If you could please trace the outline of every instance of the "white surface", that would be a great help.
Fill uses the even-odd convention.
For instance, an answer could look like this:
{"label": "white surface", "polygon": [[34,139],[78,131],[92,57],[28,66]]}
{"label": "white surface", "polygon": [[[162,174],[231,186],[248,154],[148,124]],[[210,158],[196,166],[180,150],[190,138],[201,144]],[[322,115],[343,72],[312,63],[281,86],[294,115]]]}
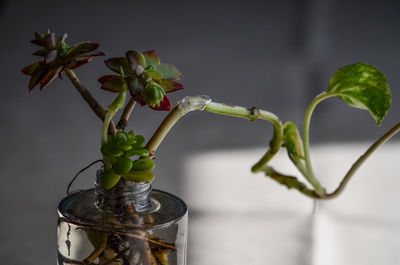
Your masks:
{"label": "white surface", "polygon": [[[212,152],[196,155],[188,159],[186,164],[185,195],[190,211],[189,257],[188,264],[192,265],[237,264],[273,264],[277,265],[296,264],[334,265],[375,264],[400,264],[400,212],[399,208],[400,196],[400,142],[389,142],[379,150],[361,167],[340,197],[332,201],[318,202],[315,214],[312,214],[313,201],[293,190],[289,190],[260,174],[254,175],[250,173],[250,167],[263,154],[263,150],[235,150]],[[315,170],[329,190],[334,189],[351,165],[367,148],[369,144],[336,144],[334,145],[320,146],[311,150]],[[285,152],[281,152],[271,163],[278,170],[293,175],[299,176],[287,157]]]}

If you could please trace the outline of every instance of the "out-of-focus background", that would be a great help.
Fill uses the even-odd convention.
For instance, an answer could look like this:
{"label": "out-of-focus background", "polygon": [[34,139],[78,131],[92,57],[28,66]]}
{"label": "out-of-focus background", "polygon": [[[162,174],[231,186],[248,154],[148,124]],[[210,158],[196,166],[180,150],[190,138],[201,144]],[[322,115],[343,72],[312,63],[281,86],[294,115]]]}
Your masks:
{"label": "out-of-focus background", "polygon": [[[399,119],[400,107],[400,48],[400,5],[397,1],[317,0],[241,1],[56,1],[45,0],[41,1],[0,1],[0,12],[2,101],[0,105],[2,130],[1,136],[0,233],[0,258],[3,264],[55,264],[56,204],[64,196],[67,183],[77,171],[100,157],[99,147],[101,124],[67,79],[57,80],[43,90],[27,91],[28,78],[20,70],[35,59],[30,55],[37,48],[29,43],[35,31],[42,32],[47,28],[59,34],[69,33],[67,42],[72,44],[84,40],[96,41],[109,58],[123,56],[128,49],[145,50],[156,49],[162,60],[176,65],[185,75],[183,83],[187,90],[171,94],[170,100],[176,101],[186,95],[206,94],[216,101],[251,107],[255,106],[276,113],[283,121],[291,120],[301,125],[305,109],[313,97],[327,88],[331,76],[339,67],[356,62],[367,62],[375,66],[385,74],[392,89],[393,107],[381,127],[377,128],[369,114],[365,111],[351,109],[338,100],[333,99],[321,104],[312,120],[311,133],[311,144],[363,141],[371,141],[381,135]],[[185,161],[197,153],[211,150],[266,147],[272,134],[272,127],[264,122],[254,122],[199,112],[184,117],[173,129],[158,150],[155,187],[177,194],[190,203],[193,185],[187,182]],[[110,104],[114,95],[99,89],[97,78],[110,72],[105,66],[101,57],[75,71],[83,82],[104,105]],[[137,107],[128,127],[148,137],[167,113],[150,111],[147,107]],[[91,187],[94,174],[94,169],[83,175],[74,187]],[[189,259],[188,264],[214,264],[198,261],[202,258],[190,253],[198,253],[189,245]],[[207,208],[193,214],[194,221],[207,214]],[[202,234],[192,228],[193,240]],[[189,164],[198,161],[195,155]],[[308,264],[306,259],[296,264]]]}

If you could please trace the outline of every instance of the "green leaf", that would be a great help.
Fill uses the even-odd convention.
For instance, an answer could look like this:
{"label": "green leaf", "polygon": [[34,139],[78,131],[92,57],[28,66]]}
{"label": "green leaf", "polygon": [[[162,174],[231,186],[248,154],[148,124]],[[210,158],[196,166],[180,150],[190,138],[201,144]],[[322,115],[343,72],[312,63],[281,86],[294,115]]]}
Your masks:
{"label": "green leaf", "polygon": [[154,168],[154,164],[153,160],[146,158],[143,158],[133,161],[132,165],[132,169],[136,171],[141,170],[152,170]]}
{"label": "green leaf", "polygon": [[68,45],[65,43],[65,39],[66,39],[68,35],[65,33],[57,40],[56,45],[56,49],[59,50],[64,50],[68,49]]}
{"label": "green leaf", "polygon": [[131,95],[135,96],[136,95],[142,92],[144,88],[144,86],[139,80],[136,76],[132,76],[125,78],[129,89],[131,93]]}
{"label": "green leaf", "polygon": [[154,179],[154,173],[148,170],[138,171],[134,171],[132,170],[127,173],[122,175],[123,178],[129,181],[137,182],[152,182]]}
{"label": "green leaf", "polygon": [[148,150],[144,148],[137,148],[129,150],[126,152],[126,156],[128,157],[135,156],[148,156],[149,154]]}
{"label": "green leaf", "polygon": [[137,135],[135,136],[135,140],[134,147],[137,148],[141,148],[145,141],[145,138],[141,135]]}
{"label": "green leaf", "polygon": [[124,157],[119,159],[118,159],[116,163],[112,166],[113,171],[117,174],[121,175],[127,173],[131,170],[133,163],[129,158]]}
{"label": "green leaf", "polygon": [[100,178],[101,184],[102,185],[104,189],[108,190],[115,186],[118,182],[121,176],[121,175],[116,174],[112,169],[108,169],[110,170],[107,170],[102,174]]}
{"label": "green leaf", "polygon": [[160,59],[157,54],[156,51],[152,50],[144,52],[143,53],[143,54],[145,58],[146,62],[146,66],[153,65],[153,66],[156,65],[160,64]]}
{"label": "green leaf", "polygon": [[119,156],[123,155],[124,152],[122,151],[116,146],[110,143],[105,143],[107,144],[103,144],[101,148],[101,152],[104,156],[111,157],[119,157]]}
{"label": "green leaf", "polygon": [[296,125],[292,122],[288,122],[284,124],[283,139],[285,146],[290,156],[291,155],[299,158],[303,157],[303,144]]}
{"label": "green leaf", "polygon": [[356,63],[358,64],[349,65],[339,69],[333,76],[330,82],[328,93],[337,95],[341,99],[345,101],[348,105],[357,108],[368,110],[378,125],[379,125],[388,112],[391,104],[391,93],[385,76],[376,68],[366,63]]}
{"label": "green leaf", "polygon": [[164,77],[163,76],[162,74],[158,72],[153,70],[150,70],[145,72],[146,73],[146,77],[147,76],[154,80],[160,80]]}
{"label": "green leaf", "polygon": [[154,66],[154,70],[162,74],[164,79],[178,80],[179,79],[183,78],[183,74],[174,66],[169,64],[159,64]]}

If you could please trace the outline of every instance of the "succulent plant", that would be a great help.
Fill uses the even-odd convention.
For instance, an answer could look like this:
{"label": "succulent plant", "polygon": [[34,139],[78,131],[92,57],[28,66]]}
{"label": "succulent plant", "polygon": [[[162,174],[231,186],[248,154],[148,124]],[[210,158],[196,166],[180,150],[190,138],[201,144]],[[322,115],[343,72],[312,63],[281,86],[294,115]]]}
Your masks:
{"label": "succulent plant", "polygon": [[[152,50],[141,53],[137,51],[127,51],[126,57],[112,58],[105,60],[106,67],[119,74],[121,67],[124,73],[124,77],[131,95],[134,100],[143,106],[147,105],[151,108],[157,110],[171,110],[171,105],[166,93],[184,89],[183,85],[176,81],[183,77],[182,73],[175,67],[169,64],[161,63],[159,58],[156,52]],[[102,84],[101,88],[113,92],[119,92],[122,86],[121,81],[121,76],[117,75],[106,75],[97,80]]]}
{"label": "succulent plant", "polygon": [[57,76],[61,78],[62,73],[67,69],[74,69],[90,61],[95,56],[104,56],[103,52],[96,50],[100,46],[96,43],[86,41],[75,44],[71,46],[66,43],[67,34],[64,34],[56,40],[55,33],[51,33],[49,29],[47,29],[44,34],[35,33],[35,39],[30,42],[41,47],[43,47],[32,54],[36,55],[44,58],[23,68],[22,72],[25,74],[32,76],[31,77],[28,87],[30,92],[36,85],[40,84],[40,89],[42,89],[53,81]]}

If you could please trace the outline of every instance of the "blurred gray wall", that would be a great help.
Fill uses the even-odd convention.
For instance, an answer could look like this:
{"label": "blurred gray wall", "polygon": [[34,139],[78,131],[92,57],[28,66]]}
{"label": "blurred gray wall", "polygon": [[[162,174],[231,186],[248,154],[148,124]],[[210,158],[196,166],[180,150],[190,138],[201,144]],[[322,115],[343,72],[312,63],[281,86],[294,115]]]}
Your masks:
{"label": "blurred gray wall", "polygon": [[[214,1],[45,1],[3,1],[0,6],[2,104],[0,104],[1,118],[2,170],[0,192],[0,258],[4,264],[55,264],[56,204],[63,196],[67,183],[76,171],[100,157],[99,147],[101,124],[66,78],[55,82],[41,91],[27,92],[28,78],[19,71],[35,59],[30,55],[36,48],[29,43],[35,31],[43,32],[47,27],[59,34],[69,33],[68,44],[86,40],[98,42],[108,57],[122,56],[129,49],[143,50],[156,49],[163,61],[176,65],[184,74],[185,91],[175,93],[170,97],[174,102],[186,95],[206,94],[216,101],[248,106],[254,106],[274,112],[284,121],[291,120],[300,125],[307,105],[314,96],[327,88],[331,76],[338,67],[357,62],[369,62],[385,73],[392,89],[393,105],[390,113],[378,130],[368,112],[351,109],[337,99],[321,104],[312,122],[311,135],[312,144],[324,141],[348,141],[373,140],[398,121],[400,110],[399,74],[400,64],[400,4],[396,1],[367,1],[345,0],[336,1],[300,0],[220,2]],[[180,164],[185,155],[207,149],[266,146],[272,134],[271,125],[258,121],[254,123],[243,120],[198,112],[183,118],[160,147],[157,156],[157,179],[154,185],[178,194],[182,193],[179,183],[182,176]],[[103,58],[96,59],[76,71],[83,82],[104,105],[111,103],[112,96],[99,88],[96,78],[111,72],[103,65]],[[150,111],[146,108],[137,107],[130,122],[130,128],[149,137],[166,113]],[[89,187],[93,180],[93,169],[82,176],[75,187]]]}

